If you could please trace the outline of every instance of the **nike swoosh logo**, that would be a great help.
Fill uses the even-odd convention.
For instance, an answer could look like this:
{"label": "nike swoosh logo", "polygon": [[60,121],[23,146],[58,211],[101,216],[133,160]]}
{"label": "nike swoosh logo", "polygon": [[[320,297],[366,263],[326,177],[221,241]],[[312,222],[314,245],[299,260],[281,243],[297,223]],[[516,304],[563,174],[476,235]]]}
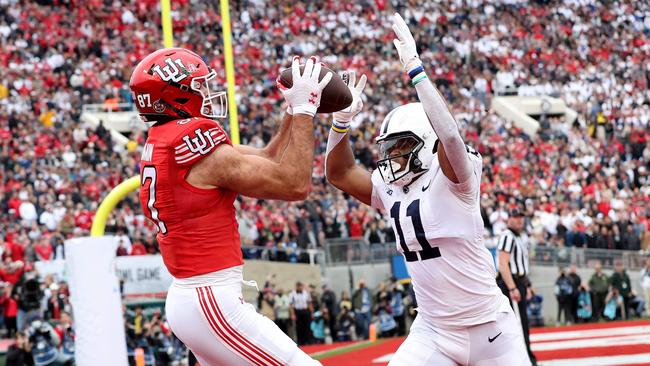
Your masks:
{"label": "nike swoosh logo", "polygon": [[501,331],[500,333],[496,335],[496,336],[492,338],[488,337],[489,344],[490,343],[491,343],[503,333]]}
{"label": "nike swoosh logo", "polygon": [[431,185],[431,181],[429,181],[429,184],[427,186],[423,187],[422,188],[422,192],[426,191],[429,187]]}

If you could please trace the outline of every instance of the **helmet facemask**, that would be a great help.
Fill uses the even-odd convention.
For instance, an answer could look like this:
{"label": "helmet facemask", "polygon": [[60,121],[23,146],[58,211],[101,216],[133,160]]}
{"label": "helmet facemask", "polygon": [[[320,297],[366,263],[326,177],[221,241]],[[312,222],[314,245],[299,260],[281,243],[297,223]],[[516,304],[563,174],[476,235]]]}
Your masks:
{"label": "helmet facemask", "polygon": [[225,118],[227,115],[227,95],[225,91],[216,92],[220,88],[216,80],[216,73],[214,70],[210,70],[210,72],[206,75],[193,78],[190,86],[192,90],[198,93],[202,96],[201,115],[202,115],[208,118]]}
{"label": "helmet facemask", "polygon": [[423,171],[421,163],[417,155],[424,145],[424,141],[412,132],[404,132],[397,134],[393,134],[378,141],[380,153],[380,158],[377,162],[377,166],[382,178],[386,184],[393,184],[398,186],[402,186],[411,183],[418,173]]}

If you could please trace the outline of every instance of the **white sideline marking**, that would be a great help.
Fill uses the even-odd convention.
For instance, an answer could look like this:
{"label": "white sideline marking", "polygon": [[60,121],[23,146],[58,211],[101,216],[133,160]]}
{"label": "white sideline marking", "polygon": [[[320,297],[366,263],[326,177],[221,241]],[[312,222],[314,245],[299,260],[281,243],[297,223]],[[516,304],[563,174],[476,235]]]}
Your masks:
{"label": "white sideline marking", "polygon": [[580,338],[587,338],[605,336],[627,335],[636,334],[650,334],[650,326],[634,326],[630,327],[625,327],[609,328],[585,330],[567,331],[562,331],[546,333],[531,334],[530,337],[531,342],[536,342],[554,340],[558,340]]}
{"label": "white sideline marking", "polygon": [[[597,347],[611,347],[631,345],[635,345],[650,344],[650,336],[647,334],[641,334],[637,335],[621,336],[603,338],[570,340],[553,342],[535,343],[530,346],[533,351],[546,351],[568,349],[573,349]],[[650,359],[646,360],[650,362]]]}
{"label": "white sideline marking", "polygon": [[605,356],[585,358],[560,360],[552,360],[544,361],[539,363],[540,366],[604,366],[649,364],[650,361],[650,353],[645,353],[643,354],[622,355],[614,356]]}
{"label": "white sideline marking", "polygon": [[382,356],[373,360],[372,363],[386,363],[390,362],[391,358],[393,357],[394,353],[389,353],[389,354]]}

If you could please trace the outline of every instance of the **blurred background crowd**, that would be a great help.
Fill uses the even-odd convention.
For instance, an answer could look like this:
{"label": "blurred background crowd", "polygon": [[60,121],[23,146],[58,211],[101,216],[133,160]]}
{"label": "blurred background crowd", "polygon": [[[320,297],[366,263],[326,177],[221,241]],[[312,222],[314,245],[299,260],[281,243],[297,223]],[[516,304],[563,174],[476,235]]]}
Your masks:
{"label": "blurred background crowd", "polygon": [[299,345],[330,343],[331,342],[369,339],[371,323],[378,337],[405,335],[410,324],[416,315],[415,309],[417,305],[412,287],[408,284],[404,285],[394,277],[381,282],[376,289],[368,288],[364,279],[360,279],[353,291],[337,294],[325,284],[319,289],[312,284],[297,282],[294,289],[286,290],[274,284],[273,276],[269,276],[258,298],[258,307],[261,313],[272,320],[287,334],[296,339]]}
{"label": "blurred background crowd", "polygon": [[[482,154],[484,163],[481,206],[488,242],[505,228],[510,206],[525,206],[528,231],[536,246],[577,247],[647,251],[650,245],[650,3],[642,1],[497,1],[489,0],[430,2],[394,0],[328,1],[302,1],[296,2],[252,0],[231,2],[238,110],[242,143],[260,147],[270,140],[283,114],[282,98],[274,81],[293,55],[318,55],[333,70],[351,69],[369,76],[364,110],[353,123],[352,138],[357,160],[371,170],[378,152],[373,141],[383,117],[393,108],[417,99],[395,56],[388,19],[395,10],[404,16],[416,37],[426,69],[448,101],[467,142]],[[127,146],[116,145],[104,126],[92,127],[79,120],[84,103],[132,103],[128,85],[131,70],[138,60],[161,46],[159,1],[46,0],[34,1],[0,0],[0,140],[0,278],[4,283],[3,317],[29,312],[19,298],[36,262],[62,258],[64,239],[87,234],[99,202],[112,187],[138,173],[139,155],[147,133],[143,125],[134,126]],[[270,248],[268,259],[300,261],[302,249],[322,247],[328,238],[364,237],[370,244],[394,241],[390,221],[326,184],[322,162],[331,115],[318,116],[312,192],[306,201],[295,203],[239,198],[236,203],[242,243]],[[210,1],[180,0],[171,2],[175,43],[203,55],[225,85],[219,10]],[[528,136],[500,117],[489,107],[494,94],[548,95],[563,99],[579,115],[573,124],[559,118],[544,118],[539,136]],[[154,226],[145,220],[135,194],[113,210],[106,230],[120,234],[119,256],[157,253]],[[51,284],[40,283],[41,290],[54,292]]]}
{"label": "blurred background crowd", "polygon": [[[323,7],[309,1],[288,5],[283,2],[241,1],[233,4],[238,113],[243,143],[261,147],[272,137],[284,109],[274,80],[293,54],[318,55],[335,70],[353,69],[370,77],[364,112],[356,119],[352,134],[358,160],[370,169],[374,168],[376,130],[386,113],[396,106],[416,99],[395,59],[385,21],[394,9],[403,13],[416,34],[428,72],[448,100],[467,141],[484,156],[482,209],[488,238],[499,234],[505,226],[508,207],[518,203],[526,206],[530,231],[539,245],[645,250],[649,246],[648,165],[650,154],[648,123],[650,117],[649,6],[643,2],[565,2],[561,5],[536,2],[512,5],[502,2],[478,1],[463,5],[430,3],[422,5],[378,0],[352,3],[326,2]],[[0,155],[3,256],[30,261],[61,257],[63,238],[88,233],[96,207],[108,190],[137,172],[140,149],[134,143],[124,147],[113,143],[106,127],[87,127],[79,118],[84,103],[132,102],[127,83],[133,64],[161,43],[156,1],[104,2],[47,1],[24,3],[5,0],[0,8],[0,61],[6,72],[0,86]],[[391,242],[391,225],[374,210],[358,205],[326,184],[323,173],[323,155],[330,116],[322,115],[316,132],[317,144],[312,194],[306,202],[288,203],[240,198],[237,203],[242,239],[245,245],[296,247],[322,246],[326,238],[365,237],[371,242]],[[522,95],[541,94],[563,98],[579,115],[572,125],[556,117],[543,122],[543,133],[531,138],[499,117],[489,108],[492,94],[509,89]],[[202,54],[213,68],[223,71],[219,16],[211,4],[175,0],[172,13],[176,43]],[[144,218],[134,195],[112,213],[109,230],[126,233],[124,254],[156,253],[153,228]],[[146,136],[145,128],[136,126],[129,137],[141,146]]]}
{"label": "blurred background crowd", "polygon": [[[555,282],[555,295],[558,303],[557,324],[565,324],[595,322],[602,320],[611,321],[639,317],[650,314],[650,305],[648,296],[635,291],[623,262],[617,261],[614,267],[614,272],[609,276],[603,272],[601,261],[595,261],[594,269],[588,280],[578,274],[576,265],[572,265],[568,268],[560,268],[559,274]],[[541,314],[541,305],[543,301],[540,295],[534,294],[529,309],[531,326],[544,326],[544,320]],[[642,288],[644,292],[650,292],[650,257],[648,257],[644,266],[641,271]]]}

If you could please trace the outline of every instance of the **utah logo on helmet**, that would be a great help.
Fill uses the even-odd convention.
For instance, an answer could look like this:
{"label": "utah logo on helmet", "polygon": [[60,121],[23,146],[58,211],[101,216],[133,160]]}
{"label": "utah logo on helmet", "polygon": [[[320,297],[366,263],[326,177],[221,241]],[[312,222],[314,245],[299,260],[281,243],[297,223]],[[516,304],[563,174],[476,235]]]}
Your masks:
{"label": "utah logo on helmet", "polygon": [[166,122],[172,120],[196,117],[217,118],[225,118],[227,114],[227,97],[225,91],[219,91],[216,82],[216,71],[210,68],[198,54],[183,48],[166,48],[155,51],[140,61],[133,71],[129,84],[136,105],[142,120],[146,122]]}

